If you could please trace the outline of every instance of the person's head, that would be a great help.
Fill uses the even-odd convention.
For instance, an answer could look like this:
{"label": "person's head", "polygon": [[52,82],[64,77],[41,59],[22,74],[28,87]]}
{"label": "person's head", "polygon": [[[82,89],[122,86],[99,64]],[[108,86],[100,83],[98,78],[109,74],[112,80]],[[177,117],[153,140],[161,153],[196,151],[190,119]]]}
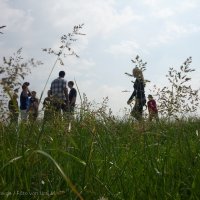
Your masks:
{"label": "person's head", "polygon": [[64,78],[65,76],[65,72],[64,71],[60,71],[59,73],[59,77]]}
{"label": "person's head", "polygon": [[149,100],[153,99],[153,96],[149,94],[148,97]]}
{"label": "person's head", "polygon": [[25,82],[22,84],[28,87],[30,84],[29,82]]}
{"label": "person's head", "polygon": [[36,91],[32,91],[31,94],[32,97],[36,97]]}
{"label": "person's head", "polygon": [[24,91],[28,91],[28,86],[24,84],[22,86],[22,90]]}
{"label": "person's head", "polygon": [[137,67],[133,68],[133,69],[132,73],[135,78],[139,78],[143,79],[143,75],[142,70]]}
{"label": "person's head", "polygon": [[17,99],[18,98],[18,94],[17,93],[13,93],[12,98],[13,99]]}
{"label": "person's head", "polygon": [[73,87],[74,83],[73,81],[69,81],[68,83],[68,87],[71,88]]}

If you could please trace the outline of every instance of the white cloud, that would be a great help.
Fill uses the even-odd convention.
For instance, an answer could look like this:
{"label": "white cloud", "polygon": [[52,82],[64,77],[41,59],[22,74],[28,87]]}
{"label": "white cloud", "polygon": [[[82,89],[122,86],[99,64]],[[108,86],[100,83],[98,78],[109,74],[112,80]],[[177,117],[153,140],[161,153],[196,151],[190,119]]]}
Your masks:
{"label": "white cloud", "polygon": [[140,47],[138,43],[134,41],[122,41],[121,43],[112,45],[105,51],[108,52],[116,56],[118,56],[124,54],[130,56],[134,55],[135,53],[136,55]]}
{"label": "white cloud", "polygon": [[185,12],[196,8],[199,7],[199,0],[188,0],[190,1],[186,0],[184,1],[182,1],[180,5],[180,7],[179,5],[176,9],[177,13],[178,11],[181,12]]}
{"label": "white cloud", "polygon": [[[103,101],[103,98],[109,97],[107,98],[109,99],[108,104],[109,108],[111,108],[111,109],[115,114],[119,112],[121,107],[122,108],[123,108],[127,106],[126,102],[129,97],[129,93],[127,96],[127,93],[123,93],[124,88],[120,86],[114,86],[116,87],[109,85],[104,84],[102,85],[97,87],[95,90],[91,91],[90,92],[88,96],[90,100],[95,100],[96,103],[100,103],[100,105]],[[88,90],[90,88],[89,86]],[[102,95],[99,95],[100,94]]]}
{"label": "white cloud", "polygon": [[186,25],[181,25],[174,22],[167,22],[165,26],[164,30],[163,30],[159,32],[158,33],[156,37],[151,39],[148,45],[148,46],[152,46],[171,43],[172,42],[175,40],[190,36],[191,35],[200,32],[200,26],[192,24]]}
{"label": "white cloud", "polygon": [[69,69],[69,73],[72,74],[73,74],[73,76],[78,78],[80,77],[91,78],[95,77],[95,75],[93,71],[93,69],[94,69],[96,65],[94,61],[90,59],[79,58],[81,59],[77,59],[69,60],[68,63],[69,67],[70,65]]}
{"label": "white cloud", "polygon": [[172,9],[168,8],[165,8],[161,9],[156,9],[156,12],[152,12],[154,13],[152,15],[157,18],[168,18],[174,15],[175,13]]}
{"label": "white cloud", "polygon": [[197,0],[181,0],[183,1],[175,0],[167,0],[169,1],[163,0],[143,0],[142,3],[147,6],[148,6],[150,10],[149,11],[153,17],[154,16],[156,18],[164,18],[162,19],[173,17],[192,10],[198,7],[199,7],[199,1]]}
{"label": "white cloud", "polygon": [[59,28],[59,29],[68,26],[70,27],[78,22],[78,23],[82,23],[82,22],[86,24],[86,30],[88,34],[88,37],[96,35],[100,36],[106,36],[122,26],[127,24],[131,22],[141,20],[141,17],[135,14],[133,10],[130,6],[127,6],[118,11],[115,7],[115,1],[111,0],[104,0],[100,1],[96,0],[90,0],[86,2],[81,0],[74,1],[70,1],[70,7],[69,5],[69,1],[64,0],[58,1],[51,1],[50,0],[43,2],[42,7],[44,10],[47,2],[49,6],[47,12],[48,19],[54,27]]}
{"label": "white cloud", "polygon": [[29,11],[26,12],[23,10],[11,7],[8,3],[10,2],[7,0],[0,0],[1,16],[1,25],[5,25],[7,26],[6,31],[8,30],[14,32],[24,32],[28,30],[31,26],[33,22],[34,21],[29,12]]}

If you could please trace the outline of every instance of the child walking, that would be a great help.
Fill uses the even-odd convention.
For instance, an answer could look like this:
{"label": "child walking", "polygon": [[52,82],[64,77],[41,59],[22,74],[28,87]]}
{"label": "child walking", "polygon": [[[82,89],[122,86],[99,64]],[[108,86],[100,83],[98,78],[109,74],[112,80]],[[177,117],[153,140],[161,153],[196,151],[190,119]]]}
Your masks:
{"label": "child walking", "polygon": [[151,120],[156,119],[156,121],[159,121],[158,113],[157,104],[156,106],[156,101],[154,100],[152,95],[148,95],[148,100],[147,105],[149,113],[149,121],[153,121]]}

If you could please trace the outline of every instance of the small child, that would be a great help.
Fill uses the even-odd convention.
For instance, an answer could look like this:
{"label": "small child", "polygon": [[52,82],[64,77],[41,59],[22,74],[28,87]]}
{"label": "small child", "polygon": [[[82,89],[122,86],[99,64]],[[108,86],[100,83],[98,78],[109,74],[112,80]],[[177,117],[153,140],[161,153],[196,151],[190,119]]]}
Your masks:
{"label": "small child", "polygon": [[29,110],[28,108],[29,114],[29,118],[31,121],[35,121],[37,119],[38,113],[39,101],[37,97],[36,98],[36,93],[37,92],[33,91],[31,92],[31,96],[29,100]]}
{"label": "small child", "polygon": [[148,95],[148,100],[147,105],[149,113],[149,121],[152,121],[153,117],[154,118],[157,120],[155,121],[159,121],[158,113],[157,104],[156,106],[156,101],[154,100],[152,95]]}
{"label": "small child", "polygon": [[52,103],[51,90],[48,90],[47,94],[47,98],[46,96],[43,102],[44,117],[44,120],[48,120],[51,119],[53,114],[52,109]]}

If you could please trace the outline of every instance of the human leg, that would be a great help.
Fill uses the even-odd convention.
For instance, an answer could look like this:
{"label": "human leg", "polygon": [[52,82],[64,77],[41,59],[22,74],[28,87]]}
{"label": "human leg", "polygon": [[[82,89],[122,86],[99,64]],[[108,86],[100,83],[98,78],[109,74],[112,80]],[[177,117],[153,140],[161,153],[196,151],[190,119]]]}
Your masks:
{"label": "human leg", "polygon": [[27,121],[28,117],[28,113],[27,110],[20,110],[21,116],[21,120],[23,121]]}

